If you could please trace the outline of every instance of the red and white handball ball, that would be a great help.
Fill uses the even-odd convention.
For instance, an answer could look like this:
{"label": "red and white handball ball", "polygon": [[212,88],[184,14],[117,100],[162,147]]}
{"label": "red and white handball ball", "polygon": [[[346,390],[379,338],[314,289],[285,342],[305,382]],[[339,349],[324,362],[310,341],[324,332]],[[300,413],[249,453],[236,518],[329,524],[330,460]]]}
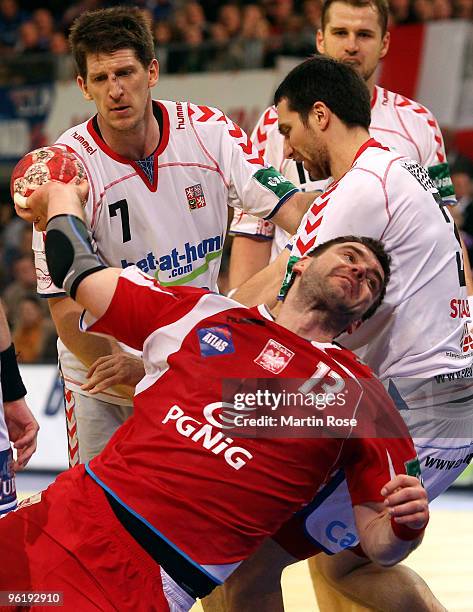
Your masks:
{"label": "red and white handball ball", "polygon": [[22,208],[27,208],[26,199],[40,186],[50,181],[58,181],[66,184],[71,182],[80,183],[86,176],[85,168],[74,154],[59,146],[48,146],[34,150],[23,157],[17,164],[12,173],[10,184],[10,191],[15,204]]}

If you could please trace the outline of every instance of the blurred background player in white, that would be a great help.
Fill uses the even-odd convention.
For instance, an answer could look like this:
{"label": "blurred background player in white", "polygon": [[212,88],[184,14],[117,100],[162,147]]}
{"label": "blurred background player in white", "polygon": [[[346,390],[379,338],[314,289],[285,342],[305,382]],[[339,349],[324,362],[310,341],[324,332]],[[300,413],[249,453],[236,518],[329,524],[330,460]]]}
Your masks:
{"label": "blurred background player in white", "polygon": [[[5,513],[15,508],[17,504],[15,481],[15,472],[24,468],[36,449],[37,434],[39,429],[38,424],[27,405],[25,399],[26,392],[18,367],[15,350],[2,304],[0,300],[0,377],[1,381],[0,396],[0,515]],[[16,457],[14,459],[11,442],[16,450]]]}
{"label": "blurred background player in white", "polygon": [[[389,259],[380,242],[352,236],[340,237],[311,251],[294,265],[296,277],[276,320],[263,306],[249,309],[226,297],[194,287],[164,287],[137,268],[106,268],[91,248],[75,186],[49,182],[33,193],[28,200],[41,228],[46,226],[46,255],[53,280],[88,310],[81,321],[82,329],[113,335],[143,353],[147,371],[134,396],[134,413],[90,464],[77,466],[60,475],[53,485],[0,522],[0,554],[12,563],[0,566],[0,590],[53,589],[63,592],[65,608],[85,611],[98,609],[185,611],[199,598],[223,582],[248,555],[299,508],[340,464],[345,467],[364,550],[382,565],[395,563],[420,544],[428,518],[427,496],[421,484],[418,459],[404,423],[378,380],[349,352],[332,344],[333,338],[352,323],[375,312],[382,301],[389,278]],[[336,381],[344,400],[333,412],[357,418],[356,435],[351,426],[319,436],[271,438],[268,432],[242,431],[242,437],[227,437],[217,420],[223,409],[235,406],[241,385],[225,393],[225,376],[238,381],[252,381],[271,378],[278,388],[295,380],[306,380],[304,393],[314,393]],[[225,350],[208,342],[209,332],[225,329]],[[277,367],[263,356],[274,355],[277,346],[280,357]]]}
{"label": "blurred background player in white", "polygon": [[[473,348],[463,313],[467,311],[467,298],[458,233],[451,218],[426,170],[416,162],[388,150],[369,137],[369,91],[355,72],[344,64],[319,55],[301,64],[288,75],[276,92],[279,128],[284,138],[285,155],[302,162],[311,175],[332,176],[335,181],[315,201],[294,238],[290,261],[287,248],[269,266],[240,288],[233,297],[246,304],[274,301],[288,261],[291,265],[306,249],[335,236],[362,231],[374,238],[383,240],[392,259],[392,279],[383,305],[373,317],[337,340],[358,354],[384,382],[409,427],[418,451],[425,485],[431,500],[446,489],[467,466],[473,449],[472,376]],[[354,554],[348,551],[333,556],[319,555],[315,563],[346,593],[376,609],[402,610],[402,602],[415,595],[415,574],[407,582],[397,568],[384,572],[375,566],[363,567],[359,574],[352,570],[363,562]],[[316,548],[337,553],[344,544],[332,541],[323,527],[324,503],[304,522]],[[398,589],[386,597],[386,585],[395,580],[413,589]],[[329,497],[331,505],[336,495],[343,501],[344,487],[342,480]],[[337,514],[353,534],[352,521],[340,510]],[[316,516],[316,530],[306,526]],[[429,610],[431,603],[426,600],[422,609]],[[343,88],[345,96],[337,95]]]}
{"label": "blurred background player in white", "polygon": [[[92,240],[102,260],[108,264],[123,267],[136,263],[140,269],[156,276],[165,285],[191,284],[215,290],[227,224],[227,206],[241,206],[255,214],[270,217],[288,229],[296,230],[310,200],[277,172],[266,165],[242,130],[219,110],[184,102],[152,101],[150,89],[157,83],[159,70],[149,24],[139,9],[129,7],[116,7],[83,14],[73,23],[70,34],[71,47],[78,73],[77,82],[85,98],[95,104],[98,113],[89,120],[73,127],[59,137],[57,143],[73,150],[85,167],[90,187],[85,209]],[[111,340],[80,334],[78,330],[80,308],[51,282],[44,255],[42,234],[36,231],[33,242],[40,295],[49,299],[52,316],[60,339],[58,348],[65,389],[70,464],[88,460],[100,451],[115,430],[130,414],[134,386],[143,375],[142,362]],[[109,387],[124,380],[131,384],[127,389]]]}
{"label": "blurred background player in white", "polygon": [[[321,27],[316,34],[316,46],[319,53],[351,65],[362,76],[370,92],[371,100],[371,115],[370,134],[382,143],[415,160],[428,169],[446,204],[455,204],[455,199],[441,132],[435,118],[428,109],[404,96],[387,90],[376,85],[376,68],[389,51],[390,35],[387,30],[389,11],[387,0],[325,0],[321,15]],[[230,287],[235,288],[275,258],[288,242],[288,234],[267,221],[236,211],[231,226],[231,232],[234,236],[230,262]],[[278,130],[277,109],[272,105],[264,111],[252,134],[252,140],[267,162],[279,170],[294,183],[306,191],[324,190],[328,181],[316,175],[311,178],[300,162],[286,158],[283,149],[283,138]]]}

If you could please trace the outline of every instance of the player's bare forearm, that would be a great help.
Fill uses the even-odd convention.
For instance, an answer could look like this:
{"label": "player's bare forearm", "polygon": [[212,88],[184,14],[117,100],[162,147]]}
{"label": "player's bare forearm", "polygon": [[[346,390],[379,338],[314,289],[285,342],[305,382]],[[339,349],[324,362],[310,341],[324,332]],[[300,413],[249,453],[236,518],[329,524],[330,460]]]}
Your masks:
{"label": "player's bare forearm", "polygon": [[231,289],[237,288],[269,264],[272,241],[259,239],[255,237],[243,236],[234,236],[232,243],[229,270],[229,285]]}
{"label": "player's bare forearm", "polygon": [[82,389],[87,391],[93,394],[101,392],[109,388],[113,388],[119,395],[133,398],[135,387],[145,374],[143,362],[140,358],[120,350],[111,355],[101,357],[94,362],[87,373],[88,382],[82,385]]}
{"label": "player's bare forearm", "polygon": [[260,303],[264,303],[271,307],[275,305],[277,301],[277,297],[285,274],[289,253],[288,249],[284,249],[278,257],[265,268],[259,272],[240,287],[232,296],[232,298],[247,306],[253,306]]}
{"label": "player's bare forearm", "polygon": [[428,501],[426,492],[416,477],[403,474],[396,476],[384,486],[381,493],[385,498],[384,505],[379,503],[354,506],[354,513],[362,547],[370,559],[383,566],[392,566],[405,558],[421,543],[423,536],[423,531],[429,519]]}
{"label": "player's bare forearm", "polygon": [[292,235],[296,233],[302,219],[317,195],[310,192],[298,192],[285,202],[278,211],[271,219],[271,221]]}
{"label": "player's bare forearm", "polygon": [[54,321],[58,335],[64,344],[85,366],[89,367],[100,357],[111,354],[115,351],[121,350],[117,342],[112,338],[81,332],[79,328],[79,321],[83,310],[82,306],[76,303],[71,298],[65,297],[63,298],[53,298],[49,300],[49,305],[53,321]]}

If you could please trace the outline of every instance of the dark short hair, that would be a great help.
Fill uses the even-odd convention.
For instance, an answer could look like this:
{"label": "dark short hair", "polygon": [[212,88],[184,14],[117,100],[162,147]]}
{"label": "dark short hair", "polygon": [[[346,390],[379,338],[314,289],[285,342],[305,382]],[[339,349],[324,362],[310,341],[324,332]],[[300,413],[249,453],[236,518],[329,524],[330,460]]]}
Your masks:
{"label": "dark short hair", "polygon": [[155,56],[153,38],[149,21],[142,11],[134,7],[122,6],[115,7],[85,12],[74,21],[69,34],[69,41],[77,72],[83,79],[87,77],[87,54],[112,53],[120,49],[131,48],[139,61],[146,70]]}
{"label": "dark short hair", "polygon": [[379,297],[364,314],[362,318],[363,321],[371,317],[382,303],[386,293],[386,289],[390,279],[391,273],[391,257],[386,251],[382,242],[370,237],[347,235],[334,238],[318,245],[311,251],[307,255],[315,258],[321,255],[334,245],[350,242],[361,244],[368,248],[375,256],[383,269],[384,277]]}
{"label": "dark short hair", "polygon": [[386,35],[389,15],[389,6],[387,0],[326,0],[323,3],[321,15],[321,29],[324,31],[329,20],[328,13],[329,9],[334,3],[338,2],[347,4],[351,6],[361,8],[367,6],[371,6],[378,14],[378,18],[381,29],[382,36]]}
{"label": "dark short hair", "polygon": [[274,93],[274,104],[277,105],[283,98],[287,99],[289,109],[298,113],[303,123],[307,126],[309,114],[315,102],[322,102],[348,127],[360,126],[368,129],[371,121],[370,95],[367,87],[361,76],[351,67],[341,62],[325,56],[313,56],[295,67],[285,78]]}

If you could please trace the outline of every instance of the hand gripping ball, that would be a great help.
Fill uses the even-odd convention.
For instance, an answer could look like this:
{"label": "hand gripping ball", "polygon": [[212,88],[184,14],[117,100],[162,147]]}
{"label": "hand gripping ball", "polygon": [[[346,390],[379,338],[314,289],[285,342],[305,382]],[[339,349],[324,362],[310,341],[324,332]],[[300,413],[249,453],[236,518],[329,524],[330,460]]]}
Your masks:
{"label": "hand gripping ball", "polygon": [[17,164],[12,173],[10,184],[11,195],[16,205],[22,208],[27,208],[26,199],[39,187],[49,181],[56,181],[68,184],[72,181],[79,183],[87,176],[84,167],[74,154],[59,146],[50,146],[37,149],[25,155]]}

